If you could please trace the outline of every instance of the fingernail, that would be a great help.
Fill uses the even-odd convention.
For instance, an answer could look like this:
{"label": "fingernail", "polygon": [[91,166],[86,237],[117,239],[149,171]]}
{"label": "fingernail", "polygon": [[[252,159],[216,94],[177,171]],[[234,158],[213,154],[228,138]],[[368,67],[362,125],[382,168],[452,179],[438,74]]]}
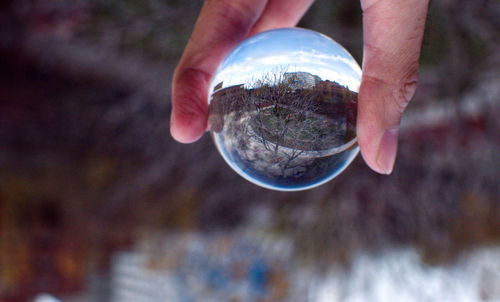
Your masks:
{"label": "fingernail", "polygon": [[398,129],[396,128],[394,129],[390,129],[385,131],[383,136],[380,142],[377,157],[377,163],[382,173],[391,174],[393,169],[397,151],[398,135]]}

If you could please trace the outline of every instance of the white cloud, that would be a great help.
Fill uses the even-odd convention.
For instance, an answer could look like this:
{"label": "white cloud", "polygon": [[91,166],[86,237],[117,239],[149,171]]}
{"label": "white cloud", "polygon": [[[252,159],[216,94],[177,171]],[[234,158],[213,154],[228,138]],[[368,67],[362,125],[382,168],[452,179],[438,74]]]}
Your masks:
{"label": "white cloud", "polygon": [[317,75],[324,80],[335,81],[342,85],[348,86],[352,90],[357,91],[359,87],[359,83],[361,75],[361,70],[355,60],[347,56],[319,53],[315,51],[308,52],[304,51],[296,51],[291,53],[286,52],[270,55],[264,55],[257,57],[248,57],[241,61],[226,65],[214,78],[210,90],[216,85],[224,80],[224,86],[230,86],[243,83],[250,84],[267,73],[275,71],[277,67],[284,66],[287,70],[296,71],[304,71]]}

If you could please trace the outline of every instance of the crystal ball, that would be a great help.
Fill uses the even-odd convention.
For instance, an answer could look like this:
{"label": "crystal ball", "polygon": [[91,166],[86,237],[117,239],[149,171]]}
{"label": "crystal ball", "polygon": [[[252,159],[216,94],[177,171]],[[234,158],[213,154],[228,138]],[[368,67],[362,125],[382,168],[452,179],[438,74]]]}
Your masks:
{"label": "crystal ball", "polygon": [[217,148],[224,159],[236,172],[249,181],[265,188],[283,191],[294,191],[308,189],[321,185],[337,176],[350,164],[359,152],[356,136],[357,95],[361,78],[361,69],[353,57],[340,45],[325,35],[310,30],[295,28],[286,28],[267,31],[248,38],[231,51],[218,68],[211,81],[209,100],[209,122],[210,132]]}

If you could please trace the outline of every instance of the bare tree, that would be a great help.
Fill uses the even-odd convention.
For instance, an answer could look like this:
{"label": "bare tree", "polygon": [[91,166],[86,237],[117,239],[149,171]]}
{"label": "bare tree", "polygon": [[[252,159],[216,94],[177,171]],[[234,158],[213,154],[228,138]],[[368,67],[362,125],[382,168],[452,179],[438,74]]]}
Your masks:
{"label": "bare tree", "polygon": [[[236,85],[217,90],[212,97],[210,119],[216,132],[224,131],[225,141],[234,147],[247,162],[257,161],[265,164],[260,168],[275,170],[275,174],[286,175],[291,171],[314,159],[315,152],[331,149],[337,147],[345,142],[346,122],[346,111],[353,96],[352,92],[334,82],[320,80],[318,76],[305,72],[288,72],[286,67],[279,67],[274,70],[264,74],[250,83]],[[330,93],[324,93],[325,86]]]}

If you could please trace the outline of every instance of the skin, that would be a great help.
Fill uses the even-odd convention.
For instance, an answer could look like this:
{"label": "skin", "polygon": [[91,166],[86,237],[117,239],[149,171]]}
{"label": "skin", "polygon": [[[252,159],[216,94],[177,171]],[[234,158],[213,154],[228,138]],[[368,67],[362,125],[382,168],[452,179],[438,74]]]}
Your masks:
{"label": "skin", "polygon": [[[418,64],[429,0],[360,0],[363,13],[363,30],[364,46],[363,50],[362,79],[358,99],[357,137],[363,158],[370,168],[381,174],[388,174],[392,172],[397,152],[398,130],[402,114],[415,91],[417,83]],[[175,70],[172,88],[172,97],[171,136],[181,143],[191,143],[199,139],[207,129],[208,87],[212,76],[219,64],[231,49],[251,35],[270,29],[295,26],[314,0],[206,0],[196,23],[191,37]]]}

